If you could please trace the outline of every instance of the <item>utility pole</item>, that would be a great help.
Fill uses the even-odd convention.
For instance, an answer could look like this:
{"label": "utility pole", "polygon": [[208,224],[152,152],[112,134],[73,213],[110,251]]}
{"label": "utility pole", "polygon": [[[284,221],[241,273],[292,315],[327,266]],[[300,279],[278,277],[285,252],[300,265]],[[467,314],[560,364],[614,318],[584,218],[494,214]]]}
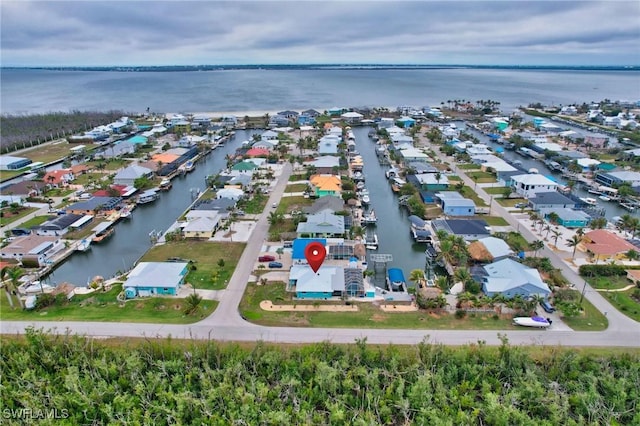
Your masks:
{"label": "utility pole", "polygon": [[583,287],[583,289],[581,293],[581,297],[579,303],[579,305],[583,305],[582,304],[584,297],[584,295],[586,291],[587,282],[585,280]]}

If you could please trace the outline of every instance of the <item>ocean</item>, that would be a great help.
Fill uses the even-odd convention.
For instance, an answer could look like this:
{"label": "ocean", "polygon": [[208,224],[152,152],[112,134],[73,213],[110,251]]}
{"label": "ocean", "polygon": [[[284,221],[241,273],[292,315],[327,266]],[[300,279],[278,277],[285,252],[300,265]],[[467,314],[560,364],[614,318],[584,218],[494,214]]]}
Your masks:
{"label": "ocean", "polygon": [[80,110],[120,110],[130,113],[144,112],[148,108],[153,112],[231,112],[297,110],[312,108],[323,110],[333,107],[357,107],[438,106],[450,100],[498,100],[504,113],[509,113],[518,107],[537,102],[548,105],[557,105],[598,101],[603,99],[640,101],[640,71],[534,70],[502,69],[375,69],[368,70],[332,69],[251,69],[204,71],[167,72],[68,71],[3,69],[0,74],[0,110],[2,114],[22,114]]}

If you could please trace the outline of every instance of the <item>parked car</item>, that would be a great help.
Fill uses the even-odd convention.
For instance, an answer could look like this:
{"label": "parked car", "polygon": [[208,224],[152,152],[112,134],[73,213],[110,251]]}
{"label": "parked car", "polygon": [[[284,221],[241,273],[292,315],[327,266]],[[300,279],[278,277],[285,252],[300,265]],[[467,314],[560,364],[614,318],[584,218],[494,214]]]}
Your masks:
{"label": "parked car", "polygon": [[544,311],[548,313],[552,313],[555,312],[556,309],[547,301],[546,300],[542,300],[540,303],[540,304]]}
{"label": "parked car", "polygon": [[526,203],[517,203],[513,206],[516,208],[524,208],[528,207],[528,204]]}
{"label": "parked car", "polygon": [[261,255],[263,256],[259,256],[258,261],[261,262],[270,262],[275,261],[275,257],[271,255]]}
{"label": "parked car", "polygon": [[276,208],[277,207],[277,203],[274,202],[272,205],[272,208]]}
{"label": "parked car", "polygon": [[278,262],[272,261],[274,262],[270,262],[268,265],[269,268],[282,268],[283,266],[284,265],[280,262]]}

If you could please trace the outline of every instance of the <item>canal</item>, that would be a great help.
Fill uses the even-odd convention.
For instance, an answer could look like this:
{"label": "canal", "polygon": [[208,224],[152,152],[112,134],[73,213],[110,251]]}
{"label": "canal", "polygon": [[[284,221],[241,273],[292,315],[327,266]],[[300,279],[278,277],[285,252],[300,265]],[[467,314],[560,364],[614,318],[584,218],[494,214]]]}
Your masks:
{"label": "canal", "polygon": [[250,139],[254,131],[238,130],[235,137],[213,151],[198,162],[194,170],[182,177],[177,177],[172,181],[173,187],[167,192],[161,193],[160,198],[153,203],[137,206],[130,219],[121,221],[115,225],[115,232],[112,237],[99,244],[93,244],[91,250],[84,252],[75,252],[68,260],[53,271],[45,280],[52,284],[66,282],[79,286],[84,286],[91,277],[99,275],[109,279],[119,271],[126,271],[133,267],[135,262],[153,245],[149,235],[152,231],[164,232],[184,211],[195,200],[194,195],[206,188],[205,180],[207,175],[216,175],[226,166],[226,155],[234,153],[244,140]]}
{"label": "canal", "polygon": [[[375,151],[376,143],[367,136],[372,127],[356,127],[352,129],[356,140],[356,148],[363,159],[363,173],[366,179],[365,183],[370,195],[370,205],[375,211],[378,220],[375,229],[379,242],[379,247],[377,251],[368,251],[368,255],[372,253],[389,254],[393,255],[393,261],[389,263],[387,267],[402,269],[407,280],[413,269],[425,270],[425,244],[416,244],[411,237],[407,210],[399,205],[397,197],[392,191],[384,173],[389,168],[379,164]],[[409,287],[414,284],[408,282]],[[372,265],[369,259],[368,264]]]}

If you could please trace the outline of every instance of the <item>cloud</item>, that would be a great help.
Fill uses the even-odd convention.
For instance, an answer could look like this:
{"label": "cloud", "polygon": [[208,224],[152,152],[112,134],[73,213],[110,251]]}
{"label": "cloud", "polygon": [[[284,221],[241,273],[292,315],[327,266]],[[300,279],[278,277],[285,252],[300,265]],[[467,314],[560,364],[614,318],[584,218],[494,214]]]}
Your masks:
{"label": "cloud", "polygon": [[7,65],[131,65],[265,63],[452,63],[517,64],[524,60],[545,64],[583,63],[588,64],[637,64],[640,59],[640,1],[589,2],[579,1],[474,1],[342,2],[284,1],[280,2],[138,1],[81,1],[59,2],[10,1],[0,3],[2,64]]}

